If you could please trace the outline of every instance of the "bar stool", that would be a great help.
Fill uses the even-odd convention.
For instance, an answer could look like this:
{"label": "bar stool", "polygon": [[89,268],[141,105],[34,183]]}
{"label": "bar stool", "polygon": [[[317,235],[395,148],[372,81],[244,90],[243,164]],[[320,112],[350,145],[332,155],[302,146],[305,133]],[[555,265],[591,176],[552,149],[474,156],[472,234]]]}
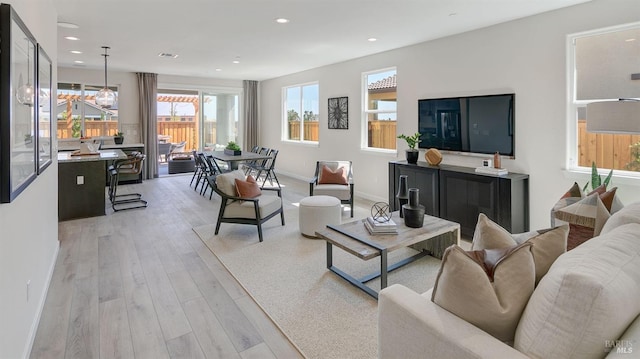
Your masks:
{"label": "bar stool", "polygon": [[142,164],[146,156],[140,153],[130,154],[128,159],[116,161],[113,165],[109,166],[108,170],[110,175],[109,196],[114,212],[131,209],[147,207],[147,201],[141,199],[142,194],[138,193],[117,194],[118,183],[120,174],[132,174],[139,175],[142,170]]}

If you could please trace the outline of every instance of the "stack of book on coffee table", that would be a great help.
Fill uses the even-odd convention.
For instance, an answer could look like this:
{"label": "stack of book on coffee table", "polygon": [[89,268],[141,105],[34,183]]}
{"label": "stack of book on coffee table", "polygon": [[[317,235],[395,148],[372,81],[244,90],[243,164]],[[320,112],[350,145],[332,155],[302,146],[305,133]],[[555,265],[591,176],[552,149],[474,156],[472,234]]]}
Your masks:
{"label": "stack of book on coffee table", "polygon": [[398,234],[396,223],[391,219],[387,221],[383,222],[379,222],[373,219],[373,217],[367,217],[367,219],[364,223],[365,227],[366,227],[370,234]]}

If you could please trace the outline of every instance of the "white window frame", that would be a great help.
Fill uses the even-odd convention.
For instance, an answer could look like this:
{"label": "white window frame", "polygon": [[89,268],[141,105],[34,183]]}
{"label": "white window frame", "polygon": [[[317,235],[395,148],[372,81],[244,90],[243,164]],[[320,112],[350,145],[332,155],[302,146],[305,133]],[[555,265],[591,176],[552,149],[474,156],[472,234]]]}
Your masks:
{"label": "white window frame", "polygon": [[[579,107],[583,107],[592,102],[610,100],[616,100],[617,98],[607,99],[577,100],[576,95],[576,87],[577,83],[576,72],[576,49],[575,45],[577,39],[596,35],[633,29],[640,27],[640,22],[633,23],[608,27],[567,35],[566,49],[567,53],[567,111],[566,115],[567,121],[567,136],[566,140],[567,146],[566,168],[569,173],[569,177],[575,178],[572,174],[591,174],[591,167],[578,166],[578,129],[577,112]],[[618,183],[631,184],[636,184],[637,180],[640,176],[640,172],[620,170],[613,170],[613,177],[617,179]],[[598,169],[599,174],[605,176],[609,173],[610,169]]]}
{"label": "white window frame", "polygon": [[397,149],[388,149],[368,146],[368,114],[377,114],[392,113],[396,114],[396,134],[397,132],[397,100],[396,103],[396,111],[380,110],[368,110],[368,76],[374,74],[391,71],[395,71],[397,77],[397,70],[396,66],[364,72],[362,73],[361,80],[361,106],[362,110],[361,117],[361,150],[386,154],[397,154]]}
{"label": "white window frame", "polygon": [[[102,88],[104,87],[104,85],[81,82],[62,81],[58,81],[57,84],[80,84],[80,94],[83,99],[86,95],[86,91],[94,91],[92,90],[86,90],[86,87],[90,87],[97,88],[96,93]],[[117,123],[117,130],[122,132],[122,123],[120,120],[120,115],[119,111],[120,107],[120,85],[108,85],[108,88],[112,90],[116,93],[117,97],[116,106],[118,110]],[[86,111],[85,102],[84,100],[80,102],[80,112],[81,126],[80,130],[82,135],[86,134],[85,126],[86,118],[85,119]],[[55,109],[54,113],[56,124],[55,123],[56,139],[57,137],[57,123],[58,119],[57,106],[57,99],[54,105]],[[57,85],[56,94],[56,100],[59,92],[69,91],[67,89],[59,89]],[[64,139],[63,140],[75,139],[73,137]],[[103,137],[107,137],[110,135],[104,134]]]}
{"label": "white window frame", "polygon": [[[303,103],[303,87],[314,85],[318,85],[318,113],[315,115],[319,117],[321,113],[319,87],[319,81],[312,81],[309,82],[291,85],[282,87],[282,106],[281,111],[282,115],[281,126],[281,141],[291,143],[310,145],[315,146],[319,146],[319,138],[318,141],[304,140],[304,116],[302,101]],[[288,126],[287,103],[287,90],[291,88],[296,88],[296,87],[300,88],[300,108],[303,113],[299,113],[301,125],[300,128],[300,140],[290,139],[288,137]],[[319,133],[318,137],[320,137]]]}

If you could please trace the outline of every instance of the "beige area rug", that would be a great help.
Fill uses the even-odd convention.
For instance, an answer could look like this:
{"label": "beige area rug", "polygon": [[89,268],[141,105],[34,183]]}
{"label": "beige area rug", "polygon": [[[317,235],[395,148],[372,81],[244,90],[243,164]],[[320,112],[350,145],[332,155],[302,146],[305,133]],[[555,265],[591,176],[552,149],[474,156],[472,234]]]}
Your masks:
{"label": "beige area rug", "polygon": [[[298,348],[309,358],[377,358],[377,301],[326,268],[326,241],[305,238],[298,231],[298,208],[288,202],[285,206],[285,226],[281,226],[279,216],[263,225],[264,242],[258,242],[256,226],[222,224],[219,235],[214,235],[215,224],[196,227],[194,231]],[[388,284],[400,283],[420,293],[432,288],[440,263],[438,259],[428,256],[388,274]],[[363,276],[379,268],[379,258],[364,262],[334,246],[334,265],[357,277]],[[415,253],[412,249],[393,251],[389,256],[389,264]],[[370,209],[356,208],[355,218],[364,218]],[[376,280],[369,283],[373,288],[380,288]],[[345,211],[343,221],[351,220]]]}

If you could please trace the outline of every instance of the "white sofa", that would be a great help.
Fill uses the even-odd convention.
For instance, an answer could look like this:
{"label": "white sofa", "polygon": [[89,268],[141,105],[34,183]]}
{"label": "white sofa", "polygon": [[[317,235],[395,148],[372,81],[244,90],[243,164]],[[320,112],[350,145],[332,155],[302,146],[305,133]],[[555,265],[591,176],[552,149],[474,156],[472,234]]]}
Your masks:
{"label": "white sofa", "polygon": [[599,236],[560,256],[542,279],[531,296],[517,326],[514,343],[503,343],[480,329],[431,302],[431,290],[421,294],[397,284],[380,291],[378,307],[378,349],[380,358],[601,358],[624,358],[639,357],[640,350],[640,202],[628,206],[617,212],[608,220]]}

